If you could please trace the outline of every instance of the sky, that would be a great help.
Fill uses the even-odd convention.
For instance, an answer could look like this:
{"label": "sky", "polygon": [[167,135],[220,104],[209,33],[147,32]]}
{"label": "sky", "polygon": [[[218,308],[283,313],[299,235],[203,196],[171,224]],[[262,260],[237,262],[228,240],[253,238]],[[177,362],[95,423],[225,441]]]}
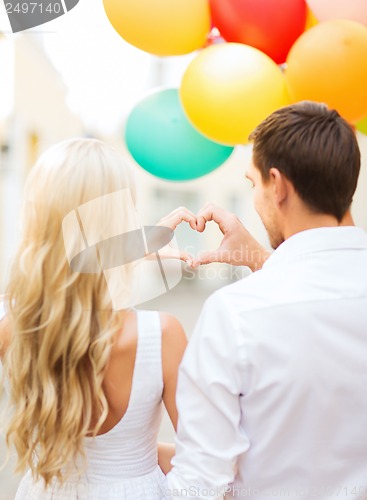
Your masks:
{"label": "sky", "polygon": [[[113,134],[121,128],[129,112],[144,95],[159,85],[178,87],[183,73],[194,54],[180,57],[160,58],[146,53],[125,42],[116,32],[110,23],[105,13],[102,0],[80,0],[79,4],[66,15],[22,34],[12,34],[2,0],[0,0],[0,31],[4,31],[9,41],[19,36],[29,36],[41,42],[50,60],[60,74],[67,88],[67,103],[73,112],[79,115],[86,126],[92,133]],[[161,77],[156,73],[161,67]]]}
{"label": "sky", "polygon": [[120,124],[127,112],[151,85],[154,57],[139,50],[126,43],[115,31],[109,22],[104,10],[102,0],[80,0],[79,4],[67,14],[44,26],[55,33],[45,33],[42,38],[47,53],[69,89],[68,104],[75,113],[79,114],[88,127],[108,134],[113,132]]}

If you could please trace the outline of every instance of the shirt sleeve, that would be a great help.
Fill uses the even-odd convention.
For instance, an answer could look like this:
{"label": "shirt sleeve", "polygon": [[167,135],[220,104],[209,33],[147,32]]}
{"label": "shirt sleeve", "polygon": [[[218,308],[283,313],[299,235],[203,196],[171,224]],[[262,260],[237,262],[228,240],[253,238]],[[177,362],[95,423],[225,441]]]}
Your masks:
{"label": "shirt sleeve", "polygon": [[176,454],[172,461],[173,469],[167,476],[167,498],[214,499],[221,499],[228,486],[234,480],[237,457],[249,448],[249,441],[240,424],[241,420],[240,398],[244,375],[244,359],[238,330],[224,297],[217,292],[207,300],[189,343],[179,370],[177,393],[176,397],[179,416],[176,440]]}

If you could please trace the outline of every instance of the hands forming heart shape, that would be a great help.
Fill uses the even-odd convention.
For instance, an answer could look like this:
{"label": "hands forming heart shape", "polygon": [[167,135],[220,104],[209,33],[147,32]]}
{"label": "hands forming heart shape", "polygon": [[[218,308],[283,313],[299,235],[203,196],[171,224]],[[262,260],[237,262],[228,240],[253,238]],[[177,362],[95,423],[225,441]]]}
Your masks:
{"label": "hands forming heart shape", "polygon": [[216,250],[206,251],[194,258],[185,251],[176,252],[171,258],[178,258],[194,267],[215,262],[225,263],[237,266],[247,266],[253,271],[260,269],[270,254],[246,229],[236,215],[218,207],[212,204],[207,204],[196,215],[185,207],[181,207],[175,210],[159,221],[158,225],[167,227],[174,231],[182,222],[187,222],[192,229],[201,233],[204,232],[207,222],[214,221],[218,226],[224,237],[220,245]]}

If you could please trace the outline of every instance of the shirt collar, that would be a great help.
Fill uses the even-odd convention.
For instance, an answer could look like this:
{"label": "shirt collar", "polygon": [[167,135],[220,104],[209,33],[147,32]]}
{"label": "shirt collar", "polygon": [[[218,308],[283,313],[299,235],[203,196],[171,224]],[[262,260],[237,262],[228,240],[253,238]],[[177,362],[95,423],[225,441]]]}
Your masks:
{"label": "shirt collar", "polygon": [[352,226],[339,226],[337,227],[323,227],[310,229],[294,234],[282,243],[265,262],[263,268],[278,264],[290,259],[306,257],[311,253],[315,253],[325,251],[345,249],[362,249],[367,250],[367,233],[360,228]]}

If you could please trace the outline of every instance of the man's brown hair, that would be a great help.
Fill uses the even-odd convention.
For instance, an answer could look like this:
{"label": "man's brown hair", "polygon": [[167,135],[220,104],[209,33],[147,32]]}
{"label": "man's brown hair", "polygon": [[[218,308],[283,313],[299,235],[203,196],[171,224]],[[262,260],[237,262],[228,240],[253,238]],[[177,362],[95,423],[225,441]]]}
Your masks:
{"label": "man's brown hair", "polygon": [[335,110],[330,110],[326,105],[309,101],[305,101],[279,109],[266,118],[252,133],[248,139],[253,142],[253,156],[254,164],[260,171],[265,183],[269,178],[269,169],[274,167],[284,174],[292,183],[296,191],[307,206],[316,212],[334,215],[340,222],[350,206],[357,184],[360,168],[360,152],[354,130]]}

